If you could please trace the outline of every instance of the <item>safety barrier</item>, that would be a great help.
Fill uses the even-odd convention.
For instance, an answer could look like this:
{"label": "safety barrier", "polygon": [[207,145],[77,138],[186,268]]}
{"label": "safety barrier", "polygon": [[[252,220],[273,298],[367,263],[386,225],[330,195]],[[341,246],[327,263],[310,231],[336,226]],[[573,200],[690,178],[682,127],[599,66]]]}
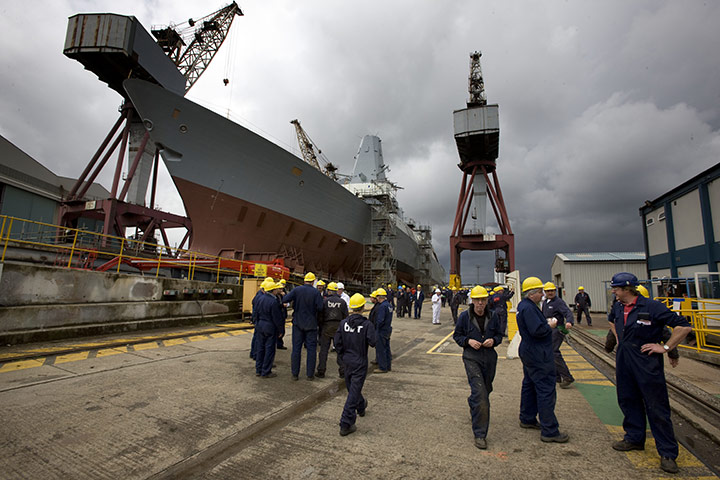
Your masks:
{"label": "safety barrier", "polygon": [[700,299],[696,298],[656,297],[655,299],[663,303],[670,309],[689,320],[693,328],[694,339],[690,336],[685,344],[680,345],[679,348],[720,355],[720,300]]}
{"label": "safety barrier", "polygon": [[41,222],[0,215],[0,244],[2,248],[0,263],[4,263],[8,247],[12,246],[47,250],[56,253],[54,264],[59,267],[103,271],[114,270],[119,273],[123,264],[138,271],[159,276],[162,269],[178,269],[183,277],[192,280],[214,281],[216,283],[237,283],[242,276],[272,277],[276,279],[289,279],[289,269],[285,267],[282,261],[268,262],[254,262],[225,258],[188,250],[174,248],[153,243],[98,233],[82,229],[69,228]]}

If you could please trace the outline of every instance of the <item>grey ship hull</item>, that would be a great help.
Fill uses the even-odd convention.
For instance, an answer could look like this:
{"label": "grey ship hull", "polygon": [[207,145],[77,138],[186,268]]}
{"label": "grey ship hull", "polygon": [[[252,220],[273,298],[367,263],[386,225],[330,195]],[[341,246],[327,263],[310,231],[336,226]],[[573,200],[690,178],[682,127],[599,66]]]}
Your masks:
{"label": "grey ship hull", "polygon": [[[172,92],[140,80],[127,80],[123,85],[149,131],[151,138],[161,150],[164,161],[183,200],[186,211],[194,224],[190,249],[216,255],[232,256],[242,252],[248,259],[282,255],[290,267],[323,273],[334,278],[359,280],[362,272],[363,245],[368,239],[371,211],[369,206],[342,186],[294,155],[250,131]],[[432,259],[429,279],[419,270],[420,252],[416,240],[399,230],[393,246],[399,277],[406,282],[440,282],[445,273],[436,259]]]}

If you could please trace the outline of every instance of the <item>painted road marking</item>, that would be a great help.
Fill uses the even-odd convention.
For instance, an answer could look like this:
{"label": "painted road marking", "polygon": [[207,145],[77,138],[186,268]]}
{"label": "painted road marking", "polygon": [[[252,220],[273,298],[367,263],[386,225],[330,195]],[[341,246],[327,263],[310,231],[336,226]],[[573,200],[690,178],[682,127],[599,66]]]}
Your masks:
{"label": "painted road marking", "polygon": [[[67,346],[60,347],[40,348],[24,351],[28,353],[45,353],[46,356],[35,358],[1,363],[4,358],[11,358],[18,353],[0,354],[0,373],[8,372],[30,368],[40,367],[44,365],[53,365],[95,358],[101,358],[133,351],[139,351],[184,344],[195,341],[208,340],[212,338],[225,338],[252,333],[252,329],[240,329],[214,333],[210,334],[190,335],[202,332],[194,329],[184,332],[187,336],[165,340],[160,336],[149,336],[135,337],[131,339],[118,339],[118,341],[149,340],[151,341],[123,346],[96,349],[90,347],[96,347],[104,345],[104,343],[91,343],[75,344],[75,346],[88,347],[88,350],[57,355],[53,357],[52,353],[64,350]],[[242,327],[249,324],[236,324],[218,325],[228,327]]]}
{"label": "painted road marking", "polygon": [[57,356],[53,364],[59,364],[87,359],[89,352],[85,351],[83,352],[79,352],[61,355]]}

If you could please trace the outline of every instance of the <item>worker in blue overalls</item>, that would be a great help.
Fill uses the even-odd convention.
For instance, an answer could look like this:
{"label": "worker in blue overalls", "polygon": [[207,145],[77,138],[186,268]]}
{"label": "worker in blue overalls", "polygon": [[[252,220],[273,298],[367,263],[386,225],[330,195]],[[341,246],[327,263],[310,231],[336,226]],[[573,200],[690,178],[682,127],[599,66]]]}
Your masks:
{"label": "worker in blue overalls", "polygon": [[542,298],[544,285],[538,277],[527,277],[522,284],[523,300],[518,304],[517,317],[518,329],[522,339],[519,348],[519,355],[523,365],[523,378],[521,394],[520,417],[520,427],[541,430],[541,441],[546,442],[566,443],[569,439],[568,435],[559,431],[559,425],[554,412],[556,401],[556,374],[552,343],[552,331],[557,325],[557,318],[546,319],[538,305]]}
{"label": "worker in blue overalls", "polygon": [[546,318],[550,318],[554,317],[557,321],[557,326],[552,332],[552,342],[556,371],[556,381],[562,389],[569,388],[575,380],[566,363],[563,357],[560,349],[562,344],[574,323],[573,318],[573,314],[565,302],[561,298],[557,296],[557,288],[553,282],[547,282],[544,286],[544,290],[545,298],[542,302],[542,310],[543,314]]}
{"label": "worker in blue overalls", "polygon": [[277,340],[284,331],[284,321],[280,301],[277,297],[276,293],[282,288],[282,283],[274,283],[272,284],[266,283],[263,294],[256,300],[257,320],[254,330],[257,332],[256,375],[262,378],[269,378],[276,377],[277,373],[271,372],[275,356]]}
{"label": "worker in blue overalls", "polygon": [[323,307],[322,294],[312,285],[316,278],[312,272],[308,272],[304,278],[304,284],[295,288],[282,298],[282,303],[292,303],[293,309],[292,334],[291,370],[293,380],[298,380],[303,344],[307,350],[307,364],[306,373],[309,380],[313,380],[314,376],[317,358],[318,324],[317,318]]}
{"label": "worker in blue overalls", "polygon": [[368,405],[367,401],[362,394],[362,389],[367,375],[368,365],[368,346],[375,346],[376,332],[371,322],[362,315],[366,301],[362,294],[356,293],[351,298],[349,304],[351,313],[348,318],[342,320],[334,337],[334,344],[344,366],[344,375],[348,396],[343,409],[340,422],[340,435],[345,436],[356,431],[355,423],[357,416],[364,416]]}
{"label": "worker in blue overalls", "polygon": [[472,305],[465,311],[460,314],[454,331],[453,338],[459,346],[463,348],[463,353],[462,357],[471,391],[468,402],[470,408],[475,447],[482,449],[488,448],[486,439],[489,427],[490,414],[489,395],[493,391],[492,384],[496,373],[497,355],[495,348],[503,340],[498,316],[487,309],[488,291],[483,286],[475,286],[470,293]]}
{"label": "worker in blue overalls", "polygon": [[[256,294],[251,302],[251,323],[256,326],[257,324],[257,318],[256,303],[262,296],[266,290],[264,289],[267,287],[276,285],[272,277],[266,277],[260,285]],[[253,336],[251,340],[250,358],[253,360],[257,360],[257,342],[258,334],[257,329],[254,329]]]}
{"label": "worker in blue overalls", "polygon": [[[614,275],[611,281],[612,293],[618,298],[609,315],[610,326],[617,339],[616,368],[616,384],[618,403],[624,415],[623,426],[625,433],[624,439],[611,445],[617,451],[644,450],[647,417],[661,460],[661,469],[670,473],[677,473],[678,444],[674,435],[664,371],[664,354],[679,344],[691,330],[689,322],[671,311],[660,302],[648,299],[638,294],[638,278],[631,273],[621,272]],[[673,327],[673,333],[664,344],[660,344],[665,326]]]}
{"label": "worker in blue overalls", "polygon": [[392,331],[392,319],[393,311],[391,306],[387,299],[387,293],[382,287],[376,290],[377,305],[375,317],[377,338],[376,347],[376,360],[379,368],[374,373],[386,373],[391,371],[391,362],[392,356],[390,346],[390,339]]}

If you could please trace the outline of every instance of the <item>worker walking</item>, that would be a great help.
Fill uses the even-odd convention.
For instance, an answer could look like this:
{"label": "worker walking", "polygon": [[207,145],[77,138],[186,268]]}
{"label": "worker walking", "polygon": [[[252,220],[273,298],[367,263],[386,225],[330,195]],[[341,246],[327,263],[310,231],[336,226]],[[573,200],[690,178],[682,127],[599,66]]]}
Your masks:
{"label": "worker walking", "polygon": [[517,321],[522,340],[519,347],[519,353],[523,366],[523,376],[520,411],[520,427],[541,430],[541,441],[546,442],[566,443],[569,439],[568,435],[559,431],[559,425],[554,412],[556,401],[556,376],[552,350],[552,331],[557,325],[557,319],[545,319],[538,305],[543,295],[543,283],[538,277],[527,277],[522,284],[523,300],[518,304]]}
{"label": "worker walking", "polygon": [[420,319],[422,307],[425,296],[421,285],[417,285],[417,289],[415,295],[414,301],[415,305],[414,306],[414,319]]}
{"label": "worker walking", "polygon": [[433,295],[431,299],[432,305],[432,325],[439,325],[441,324],[439,320],[440,313],[441,309],[441,293],[440,289],[436,288]]}
{"label": "worker walking", "polygon": [[[330,282],[326,288],[328,295],[323,302],[323,308],[320,314],[322,321],[319,326],[320,328],[320,347],[316,377],[325,378],[327,359],[332,341],[341,321],[348,317],[348,306],[345,302],[338,294],[338,285],[334,282]],[[340,377],[342,377],[344,372],[343,365],[338,354],[337,361]]]}
{"label": "worker walking", "polygon": [[450,297],[449,304],[453,320],[453,324],[456,325],[458,317],[458,308],[462,301],[462,296],[456,287],[450,287]]}
{"label": "worker walking", "polygon": [[495,376],[498,357],[495,348],[502,340],[498,315],[487,310],[488,292],[483,286],[475,286],[471,291],[470,296],[472,304],[468,309],[460,314],[454,331],[453,338],[459,346],[463,348],[463,353],[462,357],[471,391],[468,401],[470,409],[475,446],[481,449],[487,449],[487,435],[489,427],[490,413],[489,394],[493,391],[492,383]]}
{"label": "worker walking", "polygon": [[275,293],[282,288],[282,283],[275,283],[271,284],[267,283],[262,294],[258,299],[256,303],[257,315],[257,321],[255,329],[258,333],[257,340],[256,365],[256,375],[265,378],[277,377],[277,373],[271,372],[275,356],[277,340],[284,331],[284,319],[282,316],[281,304]]}
{"label": "worker walking", "polygon": [[317,357],[316,349],[318,337],[318,331],[317,314],[324,308],[321,294],[312,284],[316,277],[311,271],[304,276],[304,284],[295,288],[281,299],[283,303],[293,303],[293,315],[291,365],[292,380],[298,380],[303,344],[307,350],[307,362],[306,373],[309,380],[313,380],[314,376]]}
{"label": "worker walking", "polygon": [[[617,339],[616,368],[616,388],[619,406],[624,415],[623,426],[625,433],[623,440],[613,443],[612,448],[619,451],[644,450],[646,435],[646,416],[654,438],[657,451],[661,458],[660,469],[670,473],[677,473],[678,444],[673,431],[670,408],[664,371],[664,354],[678,345],[692,329],[687,320],[671,311],[660,302],[640,296],[637,289],[639,283],[637,277],[631,273],[621,272],[613,276],[611,282],[612,293],[618,298],[609,315],[610,326]],[[665,326],[673,327],[672,335],[664,344],[660,344]]]}
{"label": "worker walking", "polygon": [[576,295],[574,300],[577,312],[577,323],[581,325],[581,319],[583,312],[587,320],[588,326],[592,326],[592,320],[590,316],[589,309],[591,306],[591,301],[589,296],[584,290],[583,286],[578,286],[578,292]]}
{"label": "worker walking", "polygon": [[345,436],[356,431],[356,417],[365,415],[368,403],[361,393],[367,375],[368,365],[368,346],[375,346],[376,338],[376,332],[371,322],[362,315],[365,305],[365,299],[362,294],[356,293],[350,299],[351,314],[341,322],[334,336],[334,341],[338,355],[344,365],[344,373],[345,383],[348,394],[342,413],[340,423],[340,435]]}
{"label": "worker walking", "polygon": [[398,318],[402,318],[405,308],[405,298],[404,291],[403,287],[399,285],[397,293],[397,305],[396,310]]}
{"label": "worker walking", "polygon": [[376,323],[376,334],[377,338],[376,345],[376,361],[379,367],[374,373],[386,373],[391,371],[391,367],[392,355],[390,347],[390,339],[392,331],[392,319],[393,311],[391,306],[387,300],[387,293],[382,287],[376,290],[377,305],[375,317]]}
{"label": "worker walking", "polygon": [[556,373],[556,381],[562,389],[568,388],[575,381],[561,353],[560,348],[568,332],[573,327],[573,314],[565,302],[561,298],[557,296],[557,287],[551,282],[547,282],[544,287],[545,300],[542,301],[542,312],[546,319],[555,318],[557,322],[557,327],[552,330],[552,344]]}
{"label": "worker walking", "polygon": [[[256,326],[257,324],[257,302],[265,292],[265,288],[269,288],[270,286],[274,286],[275,283],[272,277],[266,277],[261,283],[251,303],[251,323]],[[253,332],[253,336],[251,340],[250,357],[253,361],[257,359],[257,343],[259,334],[255,328]]]}

